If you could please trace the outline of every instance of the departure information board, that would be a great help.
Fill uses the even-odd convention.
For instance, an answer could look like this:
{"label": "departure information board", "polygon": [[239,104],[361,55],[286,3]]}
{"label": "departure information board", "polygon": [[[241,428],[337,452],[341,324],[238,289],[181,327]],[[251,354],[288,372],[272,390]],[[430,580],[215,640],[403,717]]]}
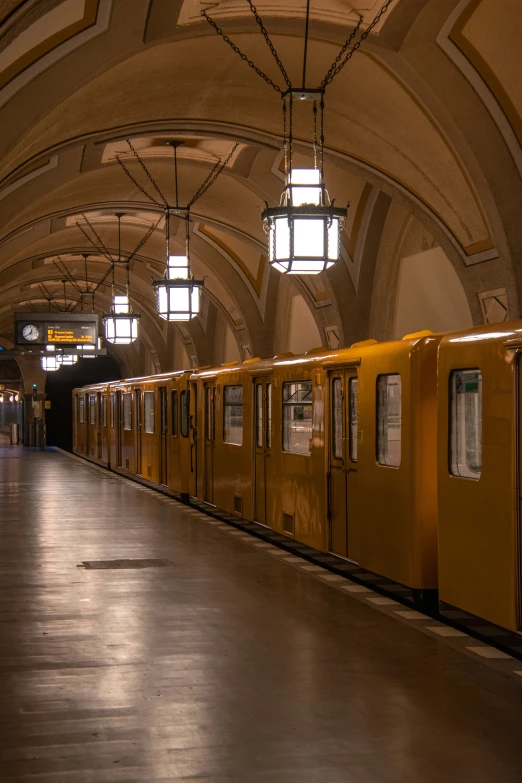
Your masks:
{"label": "departure information board", "polygon": [[15,334],[16,344],[26,346],[61,345],[65,346],[72,345],[76,346],[87,345],[97,348],[98,334],[98,318],[96,314],[71,313],[15,313]]}

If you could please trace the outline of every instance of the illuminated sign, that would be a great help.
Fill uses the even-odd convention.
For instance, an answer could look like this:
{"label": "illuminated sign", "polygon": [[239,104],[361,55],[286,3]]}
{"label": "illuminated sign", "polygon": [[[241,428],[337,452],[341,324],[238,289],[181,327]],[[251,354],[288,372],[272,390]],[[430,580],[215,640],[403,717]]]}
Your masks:
{"label": "illuminated sign", "polygon": [[23,313],[17,312],[15,316],[15,340],[17,345],[28,347],[33,346],[38,347],[46,345],[60,345],[64,346],[71,345],[77,346],[81,345],[97,347],[98,333],[98,318],[97,314],[73,313],[43,313],[37,312]]}
{"label": "illuminated sign", "polygon": [[94,325],[90,324],[70,324],[56,323],[54,324],[45,324],[45,331],[46,335],[45,342],[48,344],[56,344],[60,343],[73,344],[96,344],[96,329]]}

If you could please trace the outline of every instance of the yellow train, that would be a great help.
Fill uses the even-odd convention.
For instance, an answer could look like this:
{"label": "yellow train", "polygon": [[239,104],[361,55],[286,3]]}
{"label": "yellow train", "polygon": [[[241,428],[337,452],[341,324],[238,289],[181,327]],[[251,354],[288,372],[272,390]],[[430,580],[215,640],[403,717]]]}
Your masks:
{"label": "yellow train", "polygon": [[188,503],[191,496],[247,520],[256,521],[313,548],[359,563],[361,567],[406,586],[418,594],[438,590],[443,601],[512,631],[521,631],[520,526],[520,355],[522,351],[522,321],[448,334],[420,332],[386,344],[370,340],[339,350],[314,349],[301,356],[286,353],[271,360],[252,359],[217,367],[95,385],[74,390],[74,452],[106,467],[168,487]]}

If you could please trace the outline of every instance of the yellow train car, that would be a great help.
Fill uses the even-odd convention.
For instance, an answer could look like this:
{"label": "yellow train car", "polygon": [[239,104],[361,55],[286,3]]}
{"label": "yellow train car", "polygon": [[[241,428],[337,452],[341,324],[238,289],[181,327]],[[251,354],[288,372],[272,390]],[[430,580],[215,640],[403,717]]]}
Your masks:
{"label": "yellow train car", "polygon": [[436,394],[437,352],[440,336],[420,332],[395,342],[380,344],[370,340],[339,351],[312,351],[303,357],[284,357],[273,363],[271,413],[273,432],[267,488],[267,504],[273,528],[317,549],[327,551],[356,562],[369,570],[417,590],[437,589],[437,511],[435,439],[436,435]]}
{"label": "yellow train car", "polygon": [[438,492],[439,496],[439,587],[441,600],[513,631],[521,631],[521,525],[520,514],[521,428],[521,391],[522,321],[489,326],[447,335],[441,342],[439,356]]}
{"label": "yellow train car", "polygon": [[270,361],[251,360],[241,365],[235,363],[198,372],[190,379],[197,395],[194,412],[197,434],[195,442],[197,469],[190,493],[204,501],[249,520],[257,521],[318,550],[329,551],[418,591],[437,588],[437,503],[436,480],[437,350],[441,337],[425,331],[388,344],[371,341],[338,351],[311,350],[304,356],[283,355]]}
{"label": "yellow train car", "polygon": [[95,462],[108,467],[110,462],[110,442],[108,428],[109,405],[108,384],[104,383],[73,390],[73,405],[74,409],[73,422],[73,451]]}
{"label": "yellow train car", "polygon": [[185,502],[189,496],[189,483],[190,447],[192,436],[189,425],[190,419],[190,370],[156,376],[128,379],[110,385],[110,465],[116,470],[141,477],[158,485],[165,486],[181,495]]}

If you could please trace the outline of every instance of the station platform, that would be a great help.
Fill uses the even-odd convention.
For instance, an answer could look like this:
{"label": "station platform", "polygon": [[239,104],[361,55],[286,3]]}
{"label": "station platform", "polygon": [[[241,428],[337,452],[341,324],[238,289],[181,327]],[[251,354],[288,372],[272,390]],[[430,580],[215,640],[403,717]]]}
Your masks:
{"label": "station platform", "polygon": [[0,678],[0,778],[1,782],[76,783],[187,781],[194,783],[490,783],[519,783],[521,776],[522,663],[482,645],[365,588],[147,488],[58,451],[39,452],[6,445],[0,448]]}

